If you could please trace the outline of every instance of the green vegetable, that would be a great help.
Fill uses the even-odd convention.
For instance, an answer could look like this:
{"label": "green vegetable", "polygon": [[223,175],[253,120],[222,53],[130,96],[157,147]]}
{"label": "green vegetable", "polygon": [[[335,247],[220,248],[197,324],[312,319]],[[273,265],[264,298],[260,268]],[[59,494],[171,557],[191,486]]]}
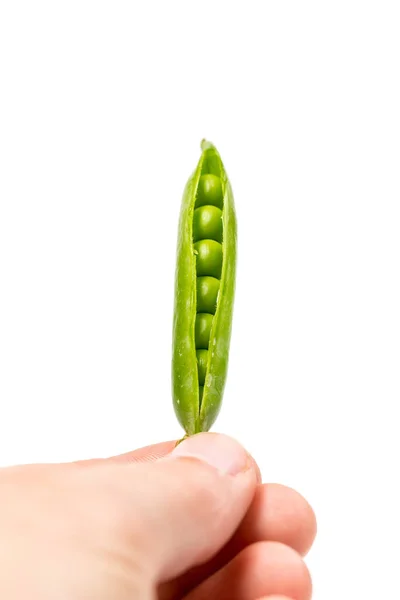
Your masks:
{"label": "green vegetable", "polygon": [[236,256],[236,220],[232,190],[219,154],[213,144],[203,141],[201,158],[195,171],[188,181],[183,196],[180,218],[178,236],[173,335],[172,381],[173,399],[176,415],[187,435],[209,430],[217,417],[221,406],[227,371],[235,286]]}

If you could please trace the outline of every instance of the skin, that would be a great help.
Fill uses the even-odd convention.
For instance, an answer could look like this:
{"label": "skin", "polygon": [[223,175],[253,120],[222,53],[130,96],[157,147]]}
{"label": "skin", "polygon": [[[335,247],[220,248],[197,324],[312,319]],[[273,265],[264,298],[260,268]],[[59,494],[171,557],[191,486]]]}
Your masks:
{"label": "skin", "polygon": [[[221,406],[227,371],[234,296],[236,261],[236,220],[232,190],[220,157],[214,146],[205,142],[202,146],[203,151],[196,170],[189,180],[184,193],[179,224],[173,337],[172,383],[175,412],[186,433],[190,435],[202,431],[208,431],[217,417]],[[199,348],[208,352],[200,363],[196,352]]]}
{"label": "skin", "polygon": [[304,498],[292,489],[276,484],[262,484],[259,470],[255,462],[234,439],[212,433],[193,436],[175,447],[175,442],[165,442],[117,457],[57,465],[31,465],[0,470],[0,597],[15,600],[26,598],[33,600],[131,600],[136,597],[145,600],[255,600],[266,598],[277,600],[309,600],[311,596],[310,576],[302,559],[312,545],[316,531],[314,513]]}

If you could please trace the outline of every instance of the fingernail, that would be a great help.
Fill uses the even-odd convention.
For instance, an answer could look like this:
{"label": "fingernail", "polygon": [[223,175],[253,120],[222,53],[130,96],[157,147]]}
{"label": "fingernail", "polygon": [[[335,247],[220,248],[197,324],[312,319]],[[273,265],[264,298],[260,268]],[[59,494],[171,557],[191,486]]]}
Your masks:
{"label": "fingernail", "polygon": [[170,454],[170,458],[181,457],[195,458],[208,464],[225,474],[236,475],[248,469],[251,465],[251,461],[247,453],[241,445],[231,437],[220,434],[212,433],[201,433],[190,437],[181,442]]}

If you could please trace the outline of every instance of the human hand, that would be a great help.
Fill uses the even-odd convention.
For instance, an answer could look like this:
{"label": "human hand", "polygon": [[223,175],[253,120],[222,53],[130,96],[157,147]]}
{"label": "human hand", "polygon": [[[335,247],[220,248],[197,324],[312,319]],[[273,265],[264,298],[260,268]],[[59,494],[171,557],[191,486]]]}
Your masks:
{"label": "human hand", "polygon": [[0,597],[9,600],[111,600],[179,600],[257,600],[268,597],[272,600],[308,600],[311,595],[310,577],[301,557],[310,548],[316,533],[315,518],[311,508],[297,492],[276,484],[261,485],[258,467],[237,442],[223,435],[209,433],[193,436],[174,448],[175,442],[165,442],[118,457],[58,465],[34,465],[0,469]]}

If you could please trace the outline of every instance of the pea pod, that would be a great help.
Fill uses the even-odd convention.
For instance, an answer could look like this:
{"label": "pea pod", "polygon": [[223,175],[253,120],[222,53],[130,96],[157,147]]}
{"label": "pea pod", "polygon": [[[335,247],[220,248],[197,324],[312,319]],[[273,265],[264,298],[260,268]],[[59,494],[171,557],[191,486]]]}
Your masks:
{"label": "pea pod", "polygon": [[178,234],[173,331],[172,388],[174,407],[178,419],[188,435],[209,430],[217,417],[221,406],[227,373],[235,286],[237,226],[232,189],[218,151],[212,144],[203,140],[201,157],[195,171],[188,181],[183,195]]}

